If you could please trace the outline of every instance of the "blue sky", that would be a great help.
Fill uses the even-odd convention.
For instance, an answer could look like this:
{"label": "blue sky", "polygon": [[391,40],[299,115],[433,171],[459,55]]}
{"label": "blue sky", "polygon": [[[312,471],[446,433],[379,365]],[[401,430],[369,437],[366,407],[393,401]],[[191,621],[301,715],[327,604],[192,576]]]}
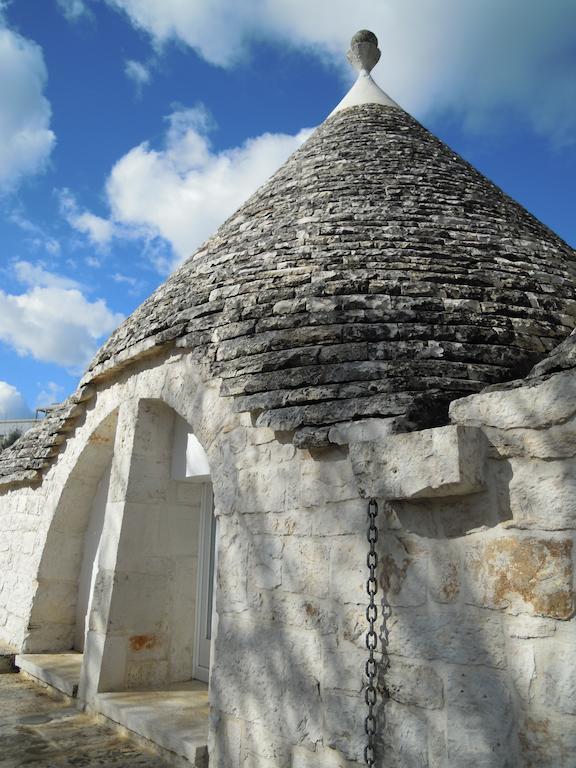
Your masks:
{"label": "blue sky", "polygon": [[576,244],[575,190],[576,166],[576,5],[570,0],[483,0],[317,0],[189,0],[0,0],[0,418],[18,416],[70,394],[94,351],[123,319],[306,139],[342,97],[354,78],[344,58],[349,38],[358,28],[371,27],[379,38],[383,57],[373,76],[391,96],[570,243]]}

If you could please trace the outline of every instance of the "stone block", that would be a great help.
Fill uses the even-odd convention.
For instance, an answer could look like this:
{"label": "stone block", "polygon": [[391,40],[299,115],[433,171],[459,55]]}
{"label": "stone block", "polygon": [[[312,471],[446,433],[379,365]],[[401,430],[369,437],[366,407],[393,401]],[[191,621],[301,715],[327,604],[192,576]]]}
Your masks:
{"label": "stone block", "polygon": [[524,428],[541,429],[556,423],[563,423],[573,416],[576,399],[576,378],[571,370],[557,374],[541,383],[509,390],[485,392],[456,400],[451,403],[450,414],[452,421],[462,424],[481,424],[504,429]]}
{"label": "stone block", "polygon": [[342,603],[352,603],[356,604],[366,600],[366,581],[367,575],[366,560],[368,545],[364,535],[357,534],[340,536],[332,542],[330,564],[330,594],[336,600]]}
{"label": "stone block", "polygon": [[533,696],[536,680],[535,644],[513,638],[508,641],[509,678],[517,699],[526,706]]}
{"label": "stone block", "polygon": [[73,647],[75,628],[75,624],[61,624],[44,621],[40,624],[30,624],[29,629],[31,630],[25,639],[22,646],[22,652],[32,654],[46,652],[51,652],[66,651]]}
{"label": "stone block", "polygon": [[319,672],[322,689],[331,689],[359,694],[362,690],[365,673],[366,650],[358,648],[350,643],[340,640],[336,648],[325,648],[322,658],[322,662]]}
{"label": "stone block", "polygon": [[468,575],[467,601],[489,608],[506,609],[512,613],[526,613],[564,620],[571,618],[576,610],[576,594],[573,583],[572,539],[564,536],[539,536],[518,534],[512,535],[484,537],[469,548],[466,554],[466,567]]}
{"label": "stone block", "polygon": [[350,455],[357,485],[363,497],[374,497],[392,500],[441,497],[474,493],[484,489],[484,468],[487,445],[486,439],[481,430],[473,427],[449,426],[396,435],[369,442],[350,443]]}
{"label": "stone block", "polygon": [[288,537],[285,543],[282,556],[282,590],[324,598],[328,596],[330,589],[329,575],[330,571],[330,545],[325,540]]}
{"label": "stone block", "polygon": [[316,751],[312,751],[298,747],[293,748],[292,757],[291,768],[356,768],[358,763],[349,761],[338,751],[333,749],[318,747]]}
{"label": "stone block", "polygon": [[209,736],[209,753],[211,762],[217,766],[230,766],[230,768],[241,768],[241,758],[243,727],[243,723],[238,719],[226,716],[215,707],[210,707]]}
{"label": "stone block", "polygon": [[317,680],[311,672],[319,669],[320,653],[317,639],[314,633],[298,631],[285,627],[269,627],[248,622],[220,618],[216,647],[217,662],[213,668],[211,682],[211,704],[226,714],[259,724],[290,743],[313,744],[321,738],[321,703]]}
{"label": "stone block", "polygon": [[560,712],[567,715],[576,715],[576,644],[550,643],[546,646],[539,648],[537,655],[537,672],[543,679],[543,687],[544,701],[549,710]]}
{"label": "stone block", "polygon": [[330,428],[329,435],[330,442],[341,445],[352,443],[369,441],[390,436],[397,430],[398,422],[398,418],[387,418],[375,419],[372,418],[338,424]]}
{"label": "stone block", "polygon": [[262,589],[274,589],[282,584],[282,576],[283,564],[282,555],[284,547],[284,542],[282,538],[274,536],[254,536],[252,540],[251,553],[251,566],[253,569],[253,577],[256,587]]}
{"label": "stone block", "polygon": [[165,626],[166,614],[170,601],[170,584],[168,578],[160,575],[137,573],[127,573],[117,572],[114,577],[114,585],[111,599],[108,623],[108,631],[112,634],[139,635],[160,633]]}
{"label": "stone block", "polygon": [[126,684],[128,689],[139,689],[152,688],[167,684],[169,681],[167,661],[152,660],[139,662],[128,661],[126,669]]}
{"label": "stone block", "polygon": [[33,611],[33,619],[35,624],[41,624],[45,622],[60,624],[66,624],[73,623],[74,619],[77,596],[77,584],[73,582],[62,582],[54,579],[39,581],[37,596],[42,593],[42,600],[36,598]]}
{"label": "stone block", "polygon": [[518,734],[520,745],[520,756],[518,764],[525,768],[574,768],[576,764],[576,733],[573,716],[563,716],[540,710],[526,713],[522,718],[519,725]]}
{"label": "stone block", "polygon": [[[428,555],[427,550],[421,539],[415,536],[405,536],[395,532],[389,531],[380,536],[379,544],[381,563],[379,571],[381,588],[391,606],[416,606],[423,605],[427,600],[427,587]],[[364,584],[366,579],[366,567],[363,563],[363,569]]]}
{"label": "stone block", "polygon": [[324,718],[324,743],[327,747],[340,753],[348,760],[358,761],[362,760],[366,739],[364,728],[364,720],[366,713],[366,707],[363,696],[339,691],[326,691],[323,696]]}
{"label": "stone block", "polygon": [[[284,512],[286,504],[286,495],[290,482],[290,472],[280,467],[268,470],[263,468],[255,469],[242,469],[237,472],[238,489],[236,495],[232,495],[227,498],[227,503],[232,509],[245,514],[264,512]],[[297,481],[297,475],[292,481]]]}
{"label": "stone block", "polygon": [[263,592],[261,596],[262,599],[258,611],[262,620],[298,628],[318,631],[322,635],[336,633],[338,626],[338,616],[332,601],[319,599],[291,593],[286,593],[276,590],[272,592]]}
{"label": "stone block", "polygon": [[518,747],[514,730],[514,719],[511,707],[511,693],[505,677],[497,670],[478,667],[471,669],[460,667],[449,667],[446,677],[446,713],[447,763],[455,768],[467,768],[472,765],[487,768],[503,768],[518,764]]}
{"label": "stone block", "polygon": [[429,709],[440,709],[443,705],[443,685],[442,678],[436,673],[432,667],[405,661],[395,656],[390,656],[389,665],[384,674],[384,685],[391,699],[401,704],[407,704]]}
{"label": "stone block", "polygon": [[519,614],[516,616],[510,616],[508,620],[508,630],[510,638],[527,639],[544,638],[553,636],[557,629],[557,624],[555,620],[541,618],[523,614]]}
{"label": "stone block", "polygon": [[576,454],[576,419],[572,418],[564,423],[556,424],[541,429],[524,429],[520,428],[503,430],[491,427],[482,427],[491,445],[491,452],[496,452],[498,456],[508,458],[529,457],[541,459],[570,458]]}
{"label": "stone block", "polygon": [[51,530],[48,535],[38,573],[40,579],[57,579],[65,581],[76,581],[79,573],[84,543],[84,535],[79,533]]}
{"label": "stone block", "polygon": [[[428,604],[426,608],[394,608],[388,622],[389,634],[389,653],[412,659],[440,660],[457,664],[481,665],[502,668],[506,666],[506,655],[504,635],[500,616],[471,607]],[[357,622],[357,644],[363,642],[363,632],[358,633],[362,625]]]}
{"label": "stone block", "polygon": [[424,710],[414,710],[390,700],[385,706],[384,715],[385,724],[378,743],[379,752],[383,755],[382,768],[428,768],[428,738],[429,726],[427,714]]}
{"label": "stone block", "polygon": [[532,459],[514,459],[509,462],[513,474],[509,484],[510,508],[515,524],[546,530],[559,530],[576,527],[576,460],[570,459],[551,461]]}
{"label": "stone block", "polygon": [[273,765],[281,768],[284,766],[290,766],[290,756],[291,748],[289,743],[282,739],[274,732],[258,723],[254,723],[246,722],[244,728],[244,737],[243,742],[245,750],[255,756],[273,761]]}
{"label": "stone block", "polygon": [[443,539],[432,543],[429,547],[428,574],[427,580],[430,597],[438,603],[451,603],[457,600],[461,591],[462,570],[459,549],[455,544]]}
{"label": "stone block", "polygon": [[354,481],[349,461],[346,457],[341,455],[341,449],[335,449],[328,460],[320,461],[307,460],[302,463],[301,467],[297,501],[302,508],[318,507],[331,503],[354,499],[357,497]]}

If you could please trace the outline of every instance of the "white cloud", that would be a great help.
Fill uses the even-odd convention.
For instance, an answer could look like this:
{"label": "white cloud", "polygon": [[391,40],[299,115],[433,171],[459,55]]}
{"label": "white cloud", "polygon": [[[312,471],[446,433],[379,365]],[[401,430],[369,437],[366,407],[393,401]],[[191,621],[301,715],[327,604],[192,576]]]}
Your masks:
{"label": "white cloud", "polygon": [[150,69],[140,62],[130,59],[125,62],[125,67],[124,71],[126,76],[135,84],[137,92],[140,93],[144,85],[149,84],[151,77]]}
{"label": "white cloud", "polygon": [[224,0],[199,0],[187,3],[180,0],[107,0],[108,4],[124,12],[135,26],[148,32],[157,48],[173,40],[186,44],[213,65],[231,66],[246,56],[254,42],[266,40],[304,49],[344,68],[344,54],[352,34],[359,28],[372,28],[381,39],[382,58],[376,72],[380,84],[405,107],[421,117],[436,111],[458,112],[470,127],[482,126],[494,119],[494,113],[502,107],[517,110],[536,130],[561,141],[571,139],[576,129],[576,79],[574,75],[574,29],[576,25],[576,3],[572,0],[484,0],[478,3],[461,0],[359,0],[353,4],[348,0]]}
{"label": "white cloud", "polygon": [[309,135],[310,130],[303,130],[294,136],[282,134],[265,134],[249,140],[237,148],[214,152],[206,135],[210,121],[205,109],[199,107],[191,109],[181,109],[171,115],[163,149],[154,151],[146,142],[134,148],[116,163],[107,181],[107,192],[114,220],[124,225],[139,228],[153,236],[158,234],[171,243],[178,262],[191,254],[248,196],[260,186]]}
{"label": "white cloud", "polygon": [[17,280],[22,284],[31,287],[53,287],[67,289],[82,289],[82,285],[75,280],[49,272],[41,266],[22,260],[14,262],[13,267]]}
{"label": "white cloud", "polygon": [[31,412],[22,395],[16,387],[4,381],[0,381],[0,419],[25,419],[31,417]]}
{"label": "white cloud", "polygon": [[43,386],[36,399],[36,408],[42,408],[48,406],[53,405],[62,401],[64,393],[64,387],[52,381],[48,381]]}
{"label": "white cloud", "polygon": [[56,363],[76,372],[81,371],[95,353],[99,341],[112,332],[123,319],[122,314],[112,312],[104,300],[88,301],[74,282],[50,273],[43,269],[20,261],[16,268],[20,276],[31,288],[22,294],[9,294],[0,289],[0,339],[12,347],[22,356],[31,356],[40,361]]}
{"label": "white cloud", "polygon": [[88,211],[80,211],[73,195],[69,189],[65,188],[59,191],[60,212],[72,228],[81,233],[86,235],[91,243],[97,246],[104,247],[109,243],[114,234],[114,225],[108,220],[94,214]]}
{"label": "white cloud", "polygon": [[5,26],[0,5],[0,190],[5,192],[14,188],[24,176],[40,172],[45,166],[55,143],[55,134],[49,129],[51,113],[50,104],[43,94],[47,75],[41,48],[33,42],[12,31]]}
{"label": "white cloud", "polygon": [[67,20],[73,22],[77,21],[82,18],[91,16],[91,12],[86,4],[85,0],[57,0],[57,4]]}

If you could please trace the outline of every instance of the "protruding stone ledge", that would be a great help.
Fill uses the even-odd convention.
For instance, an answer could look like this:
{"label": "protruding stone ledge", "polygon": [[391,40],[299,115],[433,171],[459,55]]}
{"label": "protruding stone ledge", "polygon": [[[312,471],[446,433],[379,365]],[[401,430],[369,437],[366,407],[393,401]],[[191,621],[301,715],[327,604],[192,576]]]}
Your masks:
{"label": "protruding stone ledge", "polygon": [[518,428],[541,429],[567,421],[576,411],[576,377],[573,370],[555,374],[544,381],[524,380],[521,385],[513,388],[492,389],[453,401],[450,407],[450,416],[452,421],[462,424],[481,424],[505,430]]}
{"label": "protruding stone ledge", "polygon": [[350,455],[353,469],[361,496],[394,500],[466,495],[484,490],[484,468],[488,444],[481,428],[450,425],[416,432],[392,435],[365,442],[351,442]]}

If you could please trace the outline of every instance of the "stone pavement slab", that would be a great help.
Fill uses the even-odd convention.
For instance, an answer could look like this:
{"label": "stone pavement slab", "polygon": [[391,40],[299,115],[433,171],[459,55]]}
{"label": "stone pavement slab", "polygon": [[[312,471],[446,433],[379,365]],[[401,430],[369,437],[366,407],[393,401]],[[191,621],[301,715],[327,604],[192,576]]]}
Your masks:
{"label": "stone pavement slab", "polygon": [[0,674],[0,768],[165,768],[169,765],[166,761],[120,734],[116,729],[80,712],[70,704],[68,699],[53,693],[21,675]]}
{"label": "stone pavement slab", "polygon": [[186,759],[194,766],[206,766],[208,758],[207,750],[209,709],[207,684],[196,680],[180,683],[176,683],[159,690],[135,690],[123,692],[102,693],[97,696],[97,710],[112,720],[169,751]]}
{"label": "stone pavement slab", "polygon": [[74,652],[72,653],[32,654],[20,654],[15,657],[15,664],[20,669],[71,697],[76,697],[80,678],[83,654]]}

